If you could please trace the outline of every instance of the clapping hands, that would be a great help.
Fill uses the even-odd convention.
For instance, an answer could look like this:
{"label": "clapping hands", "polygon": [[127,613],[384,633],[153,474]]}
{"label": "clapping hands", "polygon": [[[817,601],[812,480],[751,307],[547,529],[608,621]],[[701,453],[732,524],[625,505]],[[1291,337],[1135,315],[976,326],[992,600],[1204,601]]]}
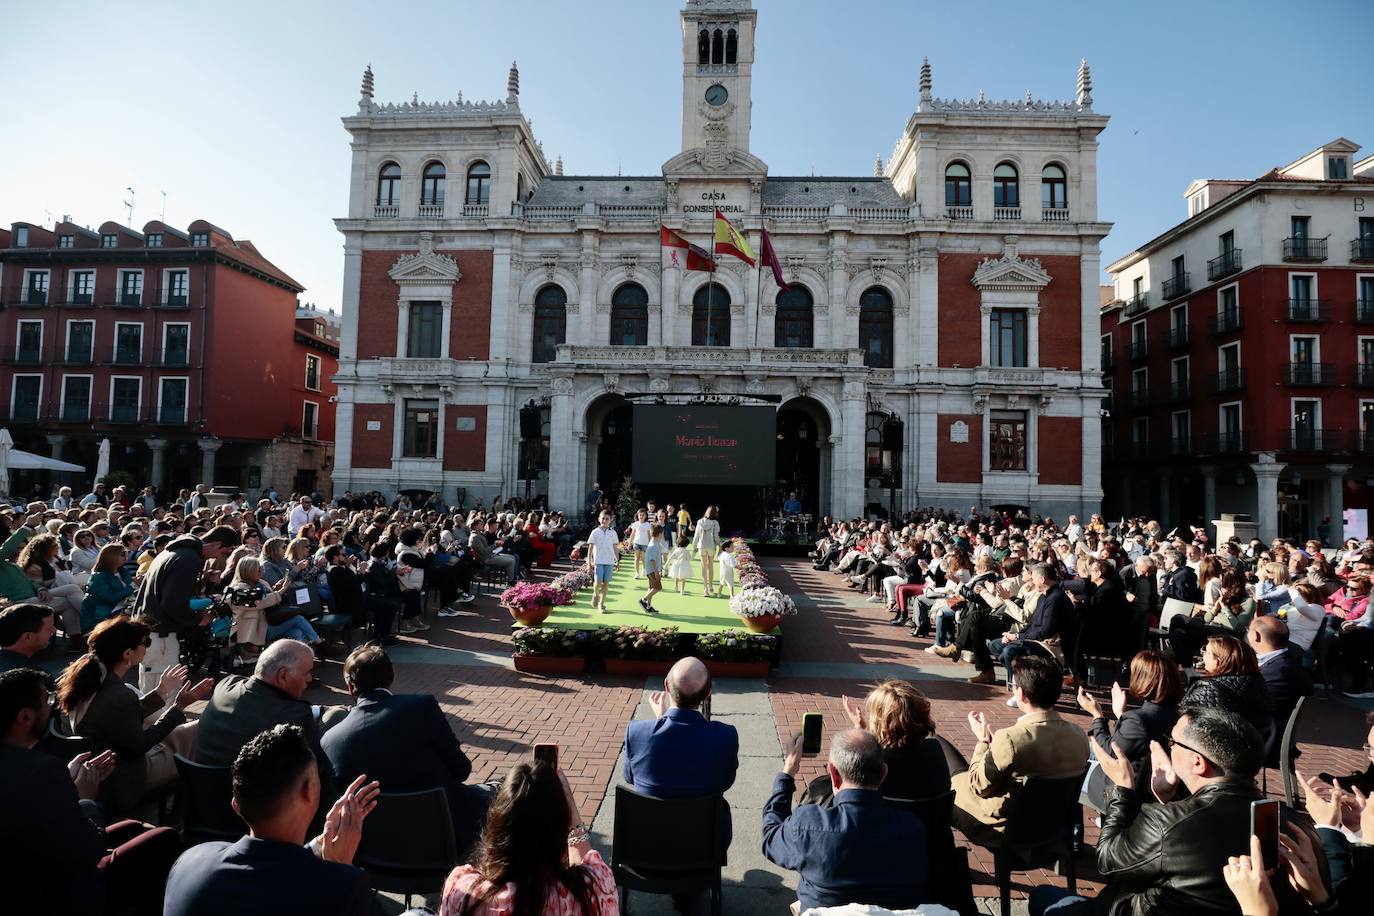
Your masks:
{"label": "clapping hands", "polygon": [[859,702],[851,698],[846,695],[842,695],[842,701],[844,712],[854,728],[861,729],[866,729],[866,724],[863,709]]}
{"label": "clapping hands", "polygon": [[117,763],[117,759],[113,750],[107,750],[95,756],[90,752],[85,752],[72,759],[68,765],[69,774],[74,783],[80,798],[87,799],[95,799],[100,785],[113,771]]}
{"label": "clapping hands", "polygon": [[185,684],[189,673],[187,666],[175,662],[164,670],[159,679],[156,690],[162,697],[164,701],[170,701],[177,696]]}
{"label": "clapping hands", "polygon": [[327,861],[343,864],[351,864],[361,838],[362,823],[366,817],[376,806],[381,787],[377,781],[366,782],[366,774],[358,776],[331,808],[326,817],[323,831],[318,840],[321,858]]}
{"label": "clapping hands", "polygon": [[967,719],[970,729],[978,742],[985,743],[991,743],[993,732],[986,720],[984,713],[980,711],[973,711],[968,714]]}
{"label": "clapping hands", "polygon": [[214,690],[214,681],[207,677],[192,686],[184,681],[174,700],[176,707],[183,709],[193,703],[208,699]]}

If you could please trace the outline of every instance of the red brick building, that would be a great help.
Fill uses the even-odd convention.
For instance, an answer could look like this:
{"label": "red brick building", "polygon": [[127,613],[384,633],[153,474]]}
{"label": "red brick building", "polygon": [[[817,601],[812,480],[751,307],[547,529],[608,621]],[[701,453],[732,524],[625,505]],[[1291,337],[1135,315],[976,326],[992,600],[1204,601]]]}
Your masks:
{"label": "red brick building", "polygon": [[[111,470],[127,472],[137,486],[151,482],[167,491],[201,482],[245,488],[315,489],[331,469],[339,331],[331,316],[296,308],[302,286],[261,254],[254,245],[200,219],[183,230],[152,220],[139,231],[112,221],[92,230],[63,219],[50,230],[32,223],[15,223],[0,235],[0,409],[18,448],[79,463],[94,473],[100,440],[111,440]],[[26,481],[16,472],[11,489],[22,494],[28,484],[49,485],[47,480]]]}
{"label": "red brick building", "polygon": [[1103,428],[1105,505],[1108,514],[1147,514],[1166,523],[1213,521],[1221,511],[1254,514],[1261,537],[1326,535],[1339,541],[1343,511],[1374,509],[1374,349],[1374,156],[1358,160],[1358,145],[1340,138],[1253,180],[1197,180],[1186,190],[1189,218],[1111,265],[1116,297],[1102,309],[1102,362],[1113,395]]}

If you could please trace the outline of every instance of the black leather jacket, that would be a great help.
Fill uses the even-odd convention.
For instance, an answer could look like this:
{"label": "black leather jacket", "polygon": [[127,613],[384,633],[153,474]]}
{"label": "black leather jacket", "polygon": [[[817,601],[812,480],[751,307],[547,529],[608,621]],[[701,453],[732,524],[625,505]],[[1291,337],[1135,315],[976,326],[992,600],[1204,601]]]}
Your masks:
{"label": "black leather jacket", "polygon": [[1224,880],[1222,871],[1231,855],[1249,855],[1250,803],[1262,797],[1254,784],[1226,781],[1204,786],[1194,796],[1164,804],[1141,804],[1141,796],[1133,790],[1110,788],[1097,854],[1098,870],[1115,891],[1110,913],[1137,916],[1196,916],[1209,913],[1236,913],[1236,903]]}

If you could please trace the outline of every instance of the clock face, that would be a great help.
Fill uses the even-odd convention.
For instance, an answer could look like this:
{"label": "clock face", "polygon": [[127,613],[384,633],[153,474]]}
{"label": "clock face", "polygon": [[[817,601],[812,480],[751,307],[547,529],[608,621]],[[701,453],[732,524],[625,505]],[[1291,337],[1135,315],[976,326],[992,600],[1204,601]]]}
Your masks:
{"label": "clock face", "polygon": [[713,84],[706,90],[705,97],[706,102],[714,107],[718,107],[724,104],[728,98],[728,93],[725,87],[719,84]]}

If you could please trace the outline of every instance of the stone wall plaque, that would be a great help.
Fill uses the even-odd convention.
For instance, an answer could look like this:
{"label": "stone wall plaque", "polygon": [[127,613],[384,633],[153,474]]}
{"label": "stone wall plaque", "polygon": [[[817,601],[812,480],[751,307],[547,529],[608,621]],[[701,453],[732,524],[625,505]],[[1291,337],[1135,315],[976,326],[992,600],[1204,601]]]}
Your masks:
{"label": "stone wall plaque", "polygon": [[456,430],[460,432],[472,432],[476,430],[476,422],[475,417],[469,416],[458,416],[456,419]]}
{"label": "stone wall plaque", "polygon": [[368,420],[366,423],[366,427],[367,431],[381,431],[381,420]]}
{"label": "stone wall plaque", "polygon": [[969,429],[968,424],[961,420],[957,420],[949,426],[949,441],[953,443],[968,443],[969,439]]}

